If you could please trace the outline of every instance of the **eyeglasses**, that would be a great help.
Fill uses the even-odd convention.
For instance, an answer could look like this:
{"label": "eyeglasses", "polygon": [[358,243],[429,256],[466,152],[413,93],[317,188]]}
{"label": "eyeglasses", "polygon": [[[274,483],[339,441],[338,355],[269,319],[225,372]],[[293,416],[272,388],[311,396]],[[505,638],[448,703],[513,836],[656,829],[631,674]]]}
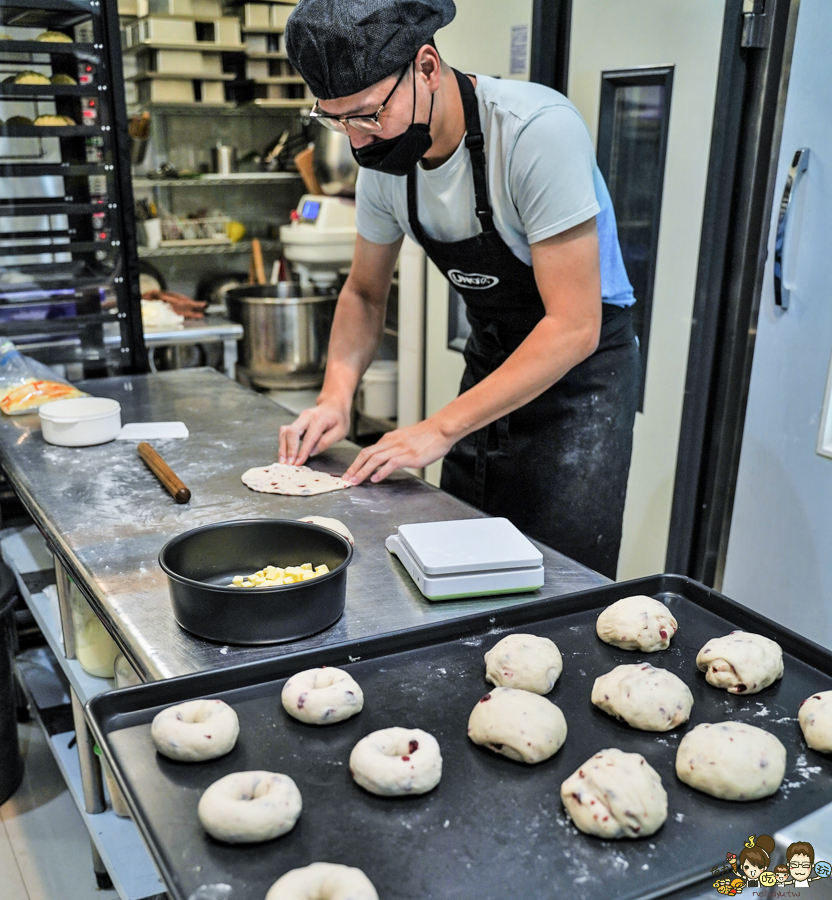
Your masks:
{"label": "eyeglasses", "polygon": [[364,134],[382,134],[384,126],[380,123],[379,118],[406,74],[410,66],[409,63],[403,70],[395,84],[374,115],[369,116],[363,115],[354,115],[340,116],[328,114],[320,111],[317,100],[309,115],[311,119],[318,121],[328,129],[344,134],[348,134],[348,126]]}

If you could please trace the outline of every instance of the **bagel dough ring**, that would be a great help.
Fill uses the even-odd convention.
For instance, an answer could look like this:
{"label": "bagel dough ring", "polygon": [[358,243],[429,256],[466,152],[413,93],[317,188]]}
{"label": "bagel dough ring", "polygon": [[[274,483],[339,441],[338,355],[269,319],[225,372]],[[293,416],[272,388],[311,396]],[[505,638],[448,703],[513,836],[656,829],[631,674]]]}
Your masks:
{"label": "bagel dough ring", "polygon": [[567,726],[562,711],[552,702],[537,694],[515,688],[497,687],[478,701],[470,715],[468,725],[468,736],[475,743],[514,760],[532,764],[540,762],[552,756],[562,747],[567,735]]}
{"label": "bagel dough ring", "polygon": [[322,667],[299,672],[288,679],[282,690],[281,699],[284,708],[288,714],[301,721],[309,724],[324,725],[342,721],[362,711],[364,699],[362,689],[346,671],[332,667]]}
{"label": "bagel dough ring", "polygon": [[663,732],[669,731],[688,721],[693,705],[693,697],[687,685],[676,675],[664,669],[654,667],[648,663],[631,665],[620,665],[595,680],[591,696],[591,702],[607,713],[625,722],[633,728],[646,731]]}
{"label": "bagel dough ring", "polygon": [[442,776],[442,758],[438,742],[432,735],[422,730],[397,727],[391,727],[368,734],[357,743],[350,754],[349,767],[354,780],[367,791],[382,796],[395,796],[426,793],[436,787]]}
{"label": "bagel dough ring", "polygon": [[771,795],[778,790],[785,774],[786,749],[774,735],[757,727],[738,722],[700,723],[682,738],[677,753],[675,766],[678,778],[691,787],[720,799],[750,801]]}
{"label": "bagel dough ring", "polygon": [[644,837],[655,833],[667,818],[667,795],[659,775],[640,754],[625,752],[615,748],[599,751],[562,783],[560,791],[562,801],[574,823],[582,832],[607,839]]}
{"label": "bagel dough ring", "polygon": [[503,638],[485,654],[486,680],[496,686],[512,687],[544,695],[552,690],[562,671],[563,665],[561,655],[556,645],[548,638],[527,634],[512,634]]}
{"label": "bagel dough ring", "polygon": [[350,530],[341,521],[334,518],[313,515],[297,519],[296,521],[317,525],[331,530],[339,534],[348,540],[351,545],[355,546],[355,540]]}
{"label": "bagel dough ring", "polygon": [[317,862],[305,867],[290,870],[274,883],[267,893],[265,900],[378,900],[378,894],[370,880],[360,869],[343,865]]}
{"label": "bagel dough ring", "polygon": [[239,734],[239,723],[236,711],[222,700],[198,699],[181,703],[163,710],[154,717],[151,727],[151,737],[158,751],[166,757],[183,762],[199,762],[223,756],[234,748]]}
{"label": "bagel dough ring", "polygon": [[801,702],[798,712],[798,719],[805,741],[810,748],[819,752],[828,753],[832,752],[832,691],[826,691],[813,695]]}
{"label": "bagel dough ring", "polygon": [[621,649],[651,652],[667,649],[677,629],[677,622],[665,605],[651,597],[642,594],[621,599],[607,607],[599,616],[596,623],[596,632],[600,639]]}
{"label": "bagel dough ring", "polygon": [[265,771],[248,771],[229,774],[211,784],[201,796],[198,806],[198,817],[204,829],[215,839],[228,843],[249,843],[265,841],[283,835],[293,828],[302,810],[301,794],[295,783],[289,776]]}
{"label": "bagel dough ring", "polygon": [[740,631],[734,631],[727,635],[708,641],[695,658],[697,666],[705,675],[707,682],[713,686],[735,694],[753,694],[765,689],[783,676],[784,668],[782,650],[776,642],[761,635]]}

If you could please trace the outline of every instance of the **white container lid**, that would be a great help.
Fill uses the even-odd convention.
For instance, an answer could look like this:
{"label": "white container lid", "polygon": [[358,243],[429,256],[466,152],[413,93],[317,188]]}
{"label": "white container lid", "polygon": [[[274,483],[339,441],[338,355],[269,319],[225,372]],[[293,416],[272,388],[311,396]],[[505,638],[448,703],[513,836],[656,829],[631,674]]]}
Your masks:
{"label": "white container lid", "polygon": [[398,527],[398,536],[425,575],[453,574],[533,567],[542,565],[542,553],[506,518],[478,518],[474,519],[402,525]]}
{"label": "white container lid", "polygon": [[111,416],[115,413],[120,413],[121,408],[118,401],[106,398],[86,397],[54,401],[43,405],[39,410],[40,417],[53,423],[68,424],[84,421],[91,421]]}

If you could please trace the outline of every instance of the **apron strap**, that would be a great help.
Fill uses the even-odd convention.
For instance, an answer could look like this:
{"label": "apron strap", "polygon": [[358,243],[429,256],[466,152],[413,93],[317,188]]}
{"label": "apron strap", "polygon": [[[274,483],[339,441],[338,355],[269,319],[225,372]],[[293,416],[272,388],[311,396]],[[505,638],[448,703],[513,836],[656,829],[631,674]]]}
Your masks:
{"label": "apron strap", "polygon": [[[471,158],[475,197],[475,208],[483,233],[497,232],[493,220],[493,214],[488,197],[486,159],[484,149],[484,141],[475,90],[468,77],[454,69],[454,73],[459,86],[466,124],[465,143]],[[407,174],[407,188],[408,220],[417,242],[424,247],[426,235],[418,218],[417,179],[416,167]]]}
{"label": "apron strap", "polygon": [[471,157],[476,205],[476,214],[480,222],[483,232],[495,232],[492,209],[488,199],[486,159],[484,149],[484,137],[482,132],[477,99],[474,87],[467,76],[454,69],[454,73],[458,82],[464,111],[467,132],[465,139],[465,143]]}

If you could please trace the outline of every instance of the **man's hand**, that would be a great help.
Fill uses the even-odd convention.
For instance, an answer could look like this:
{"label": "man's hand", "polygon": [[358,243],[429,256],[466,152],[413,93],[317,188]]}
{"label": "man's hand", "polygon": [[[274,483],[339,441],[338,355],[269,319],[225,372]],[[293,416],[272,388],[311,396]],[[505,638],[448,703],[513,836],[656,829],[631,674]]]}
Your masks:
{"label": "man's hand", "polygon": [[325,450],[345,437],[350,429],[349,409],[332,403],[322,403],[317,406],[303,411],[291,425],[281,426],[279,434],[280,439],[278,461],[287,464],[302,465],[311,457]]}
{"label": "man's hand", "polygon": [[343,477],[357,485],[369,477],[372,482],[379,482],[396,470],[402,468],[421,468],[444,457],[455,441],[443,434],[432,418],[418,424],[398,429],[384,435],[376,444],[362,450]]}

